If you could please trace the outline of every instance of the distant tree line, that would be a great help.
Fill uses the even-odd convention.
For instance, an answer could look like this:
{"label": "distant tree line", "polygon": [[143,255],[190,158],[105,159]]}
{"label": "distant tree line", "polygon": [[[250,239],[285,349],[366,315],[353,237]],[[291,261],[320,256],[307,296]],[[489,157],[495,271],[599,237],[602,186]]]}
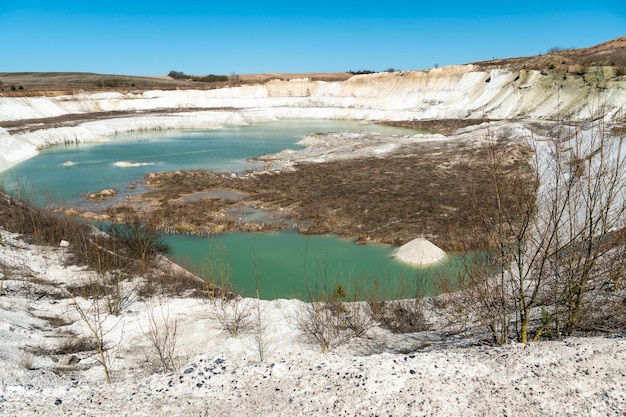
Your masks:
{"label": "distant tree line", "polygon": [[120,78],[104,78],[95,82],[95,86],[102,88],[135,88],[135,83],[132,79]]}
{"label": "distant tree line", "polygon": [[381,72],[396,72],[397,70],[393,68],[389,68],[384,71],[363,70],[361,70],[353,71],[355,70],[350,70],[347,72],[353,75],[357,75],[370,74]]}
{"label": "distant tree line", "polygon": [[185,74],[184,72],[171,70],[168,74],[168,76],[174,79],[181,80],[190,80],[198,82],[212,82],[229,81],[228,76],[222,75],[217,75],[211,74],[204,76],[194,76]]}
{"label": "distant tree line", "polygon": [[547,52],[548,54],[553,53],[559,52],[566,51],[574,49],[573,47],[567,48],[557,46],[549,48]]}
{"label": "distant tree line", "polygon": [[[24,87],[21,85],[17,86],[13,84],[7,87],[12,91],[20,90],[24,90]],[[4,83],[0,80],[0,91],[4,91],[4,87],[5,87]]]}
{"label": "distant tree line", "polygon": [[347,72],[353,75],[357,75],[370,74],[377,72],[378,71],[366,70],[358,70],[356,71],[350,70]]}

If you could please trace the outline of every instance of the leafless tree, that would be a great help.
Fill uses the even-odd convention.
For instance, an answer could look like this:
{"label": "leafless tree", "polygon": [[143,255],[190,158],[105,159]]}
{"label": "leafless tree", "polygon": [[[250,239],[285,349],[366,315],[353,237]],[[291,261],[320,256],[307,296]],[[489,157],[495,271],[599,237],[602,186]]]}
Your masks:
{"label": "leafless tree", "polygon": [[102,367],[107,384],[111,382],[112,368],[114,355],[112,354],[112,350],[115,345],[106,339],[107,335],[114,326],[107,325],[107,320],[112,316],[108,313],[100,296],[101,292],[94,292],[92,296],[88,298],[85,303],[76,298],[73,299],[72,305],[74,309],[78,314],[80,319],[86,326],[91,337],[95,344],[98,357],[98,361]]}
{"label": "leafless tree", "polygon": [[145,301],[146,310],[148,318],[148,324],[146,328],[140,325],[141,330],[149,341],[156,357],[155,361],[164,373],[176,369],[176,352],[180,335],[178,333],[178,324],[177,320],[171,318],[167,301],[159,298],[158,300],[149,299]]}
{"label": "leafless tree", "polygon": [[626,186],[626,151],[624,135],[611,135],[601,121],[590,122],[587,131],[574,124],[566,129],[562,123],[557,124],[554,137],[544,141],[530,140],[534,157],[526,175],[505,175],[512,157],[513,147],[498,144],[488,131],[486,136],[490,150],[490,171],[492,176],[493,202],[474,201],[476,223],[481,223],[487,234],[477,237],[487,242],[485,251],[470,257],[452,287],[462,290],[453,296],[463,312],[482,323],[491,333],[496,343],[505,344],[514,338],[523,343],[537,340],[544,334],[568,334],[580,327],[607,288],[622,277],[625,265],[618,258],[623,253]]}

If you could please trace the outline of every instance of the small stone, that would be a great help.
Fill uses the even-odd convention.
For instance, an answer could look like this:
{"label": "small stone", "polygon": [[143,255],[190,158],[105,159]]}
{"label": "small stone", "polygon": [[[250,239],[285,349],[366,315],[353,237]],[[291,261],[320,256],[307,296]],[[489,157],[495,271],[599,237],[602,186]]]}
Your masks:
{"label": "small stone", "polygon": [[184,370],[184,374],[189,374],[193,372],[194,372],[195,369],[190,367],[191,368],[188,368]]}
{"label": "small stone", "polygon": [[64,357],[59,360],[59,365],[63,366],[67,366],[75,364],[81,361],[80,360],[76,355],[70,355]]}
{"label": "small stone", "polygon": [[69,242],[65,240],[61,240],[59,246],[62,247],[68,247],[70,246],[70,242]]}
{"label": "small stone", "polygon": [[60,399],[56,399],[54,404],[57,406],[61,404],[62,404],[62,400]]}

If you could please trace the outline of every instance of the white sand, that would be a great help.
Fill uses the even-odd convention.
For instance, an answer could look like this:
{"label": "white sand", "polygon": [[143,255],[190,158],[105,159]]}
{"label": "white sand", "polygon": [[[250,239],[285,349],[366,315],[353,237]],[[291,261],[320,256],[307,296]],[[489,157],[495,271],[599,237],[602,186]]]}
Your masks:
{"label": "white sand", "polygon": [[[15,235],[0,231],[4,243],[0,248],[0,263],[6,277],[0,303],[0,415],[5,416],[260,416],[340,415],[537,416],[621,416],[626,410],[626,334],[610,338],[569,338],[559,341],[500,347],[473,346],[474,337],[453,331],[433,310],[426,313],[434,331],[397,335],[375,327],[362,337],[323,355],[319,347],[304,340],[298,330],[295,319],[304,304],[294,299],[260,303],[263,333],[248,328],[232,339],[215,318],[216,305],[200,299],[172,297],[163,300],[163,310],[171,322],[176,321],[179,337],[176,352],[177,372],[158,373],[146,359],[154,353],[142,329],[150,327],[145,303],[135,298],[118,317],[106,317],[106,339],[113,358],[113,384],[106,384],[93,352],[75,353],[78,364],[68,359],[72,356],[44,352],[63,343],[66,338],[90,337],[86,326],[78,319],[70,299],[64,298],[66,284],[81,282],[90,272],[63,265],[65,248],[43,249],[20,242]],[[260,362],[255,338],[262,333],[267,358]],[[63,318],[65,325],[51,323],[46,317]],[[256,308],[256,300],[246,299],[243,304]],[[156,317],[163,326],[162,314]]]}
{"label": "white sand", "polygon": [[422,266],[431,264],[442,261],[446,257],[446,253],[427,239],[417,238],[403,245],[395,252],[394,257],[402,261],[415,265]]}

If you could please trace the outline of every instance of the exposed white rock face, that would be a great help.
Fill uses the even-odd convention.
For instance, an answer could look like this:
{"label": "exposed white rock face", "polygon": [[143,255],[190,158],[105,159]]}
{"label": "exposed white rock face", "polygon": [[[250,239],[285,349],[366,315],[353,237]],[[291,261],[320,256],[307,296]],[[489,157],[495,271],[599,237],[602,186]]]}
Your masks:
{"label": "exposed white rock face", "polygon": [[429,265],[441,261],[446,258],[446,253],[441,249],[426,239],[421,238],[417,238],[403,245],[395,252],[394,257],[400,260],[414,265],[421,266]]}
{"label": "exposed white rock face", "polygon": [[[71,126],[42,129],[31,132],[11,134],[0,127],[0,171],[35,155],[38,148],[60,143],[104,140],[116,133],[141,130],[193,128],[199,129],[214,128],[225,125],[242,124],[291,118],[310,119],[339,119],[373,121],[481,118],[493,120],[514,119],[567,119],[573,121],[589,120],[599,115],[612,119],[623,109],[626,98],[626,81],[616,78],[607,81],[602,89],[592,88],[579,79],[556,79],[554,75],[544,75],[537,71],[507,71],[503,70],[481,71],[472,65],[444,67],[427,71],[409,71],[360,75],[336,82],[313,81],[306,79],[276,80],[261,84],[209,90],[148,91],[141,93],[87,93],[50,97],[0,97],[0,121],[39,119],[74,114],[86,114],[112,111],[139,112],[135,115],[107,120],[90,121]],[[170,110],[164,113],[142,113],[156,110]],[[180,112],[187,109],[204,109],[196,112]],[[596,103],[595,110],[589,103]]]}

